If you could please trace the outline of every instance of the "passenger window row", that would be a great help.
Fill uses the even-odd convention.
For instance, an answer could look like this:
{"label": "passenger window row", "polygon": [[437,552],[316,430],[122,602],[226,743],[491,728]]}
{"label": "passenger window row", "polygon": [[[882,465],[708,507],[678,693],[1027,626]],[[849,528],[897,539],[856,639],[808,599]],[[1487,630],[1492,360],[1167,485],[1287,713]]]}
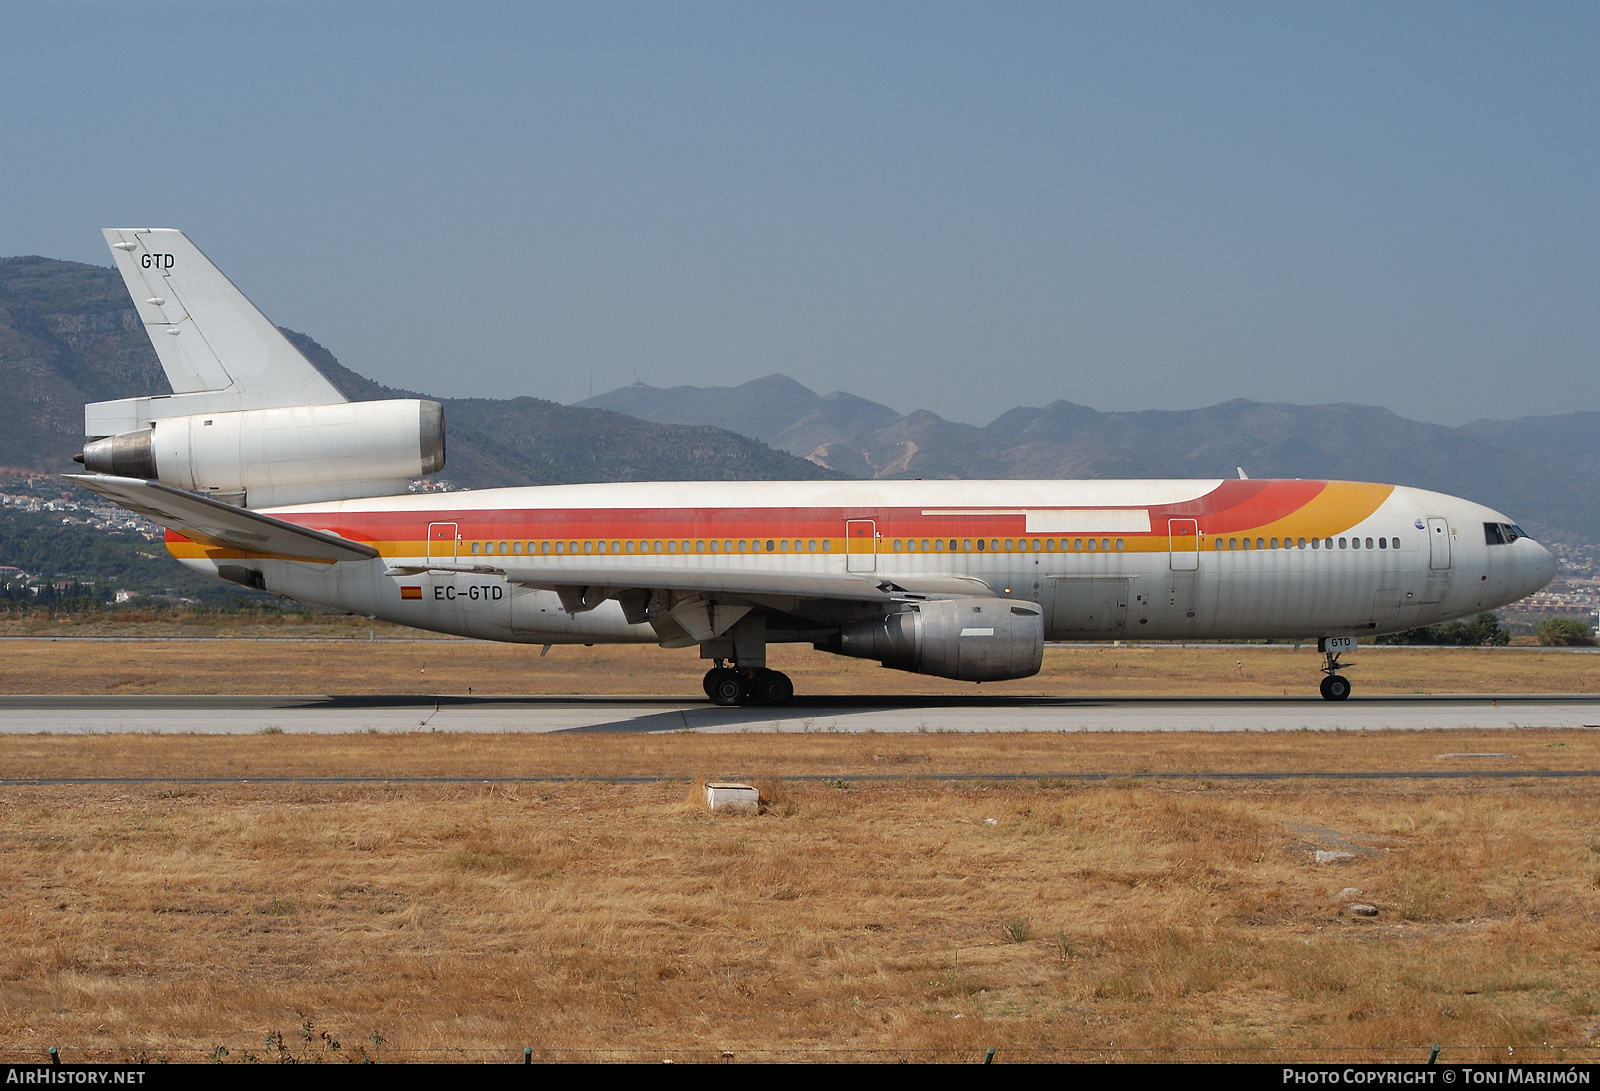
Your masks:
{"label": "passenger window row", "polygon": [[[1218,537],[1213,540],[1215,550],[1286,549],[1297,548],[1302,550],[1308,548],[1308,540],[1303,537],[1297,539],[1283,538],[1280,545],[1280,538],[1226,538]],[[1339,537],[1337,541],[1337,549],[1401,549],[1400,538],[1381,537],[1377,538]],[[1336,549],[1334,538],[1313,538],[1309,540],[1309,549]]]}
{"label": "passenger window row", "polygon": [[607,555],[653,554],[657,555],[739,553],[831,553],[832,541],[812,539],[734,540],[697,539],[691,540],[606,540],[506,542],[473,541],[470,546],[471,555]]}
{"label": "passenger window row", "polygon": [[[471,555],[634,555],[786,553],[832,553],[831,540],[806,539],[732,540],[696,539],[686,540],[474,541],[470,544]],[[1124,538],[966,539],[894,539],[892,547],[895,553],[998,552],[1109,552],[1125,550]],[[1215,550],[1314,549],[1400,549],[1399,537],[1359,538],[1258,538],[1215,537]],[[1486,538],[1490,544],[1501,544],[1526,535],[1517,526],[1485,523]]]}
{"label": "passenger window row", "polygon": [[1126,547],[1124,538],[1079,538],[1058,540],[1054,538],[1012,539],[965,539],[894,539],[892,548],[894,552],[922,553],[967,552],[1071,552],[1122,551]]}

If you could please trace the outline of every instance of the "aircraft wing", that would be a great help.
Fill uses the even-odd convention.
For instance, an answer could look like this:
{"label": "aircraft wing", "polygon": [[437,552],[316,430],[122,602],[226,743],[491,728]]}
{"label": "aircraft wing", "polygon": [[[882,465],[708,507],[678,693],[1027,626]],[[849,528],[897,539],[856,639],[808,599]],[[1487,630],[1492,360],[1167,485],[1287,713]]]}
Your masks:
{"label": "aircraft wing", "polygon": [[194,541],[254,556],[327,563],[376,558],[379,552],[370,545],[228,505],[202,495],[166,486],[154,481],[93,474],[67,474],[67,478]]}
{"label": "aircraft wing", "polygon": [[956,596],[993,594],[986,584],[972,579],[952,577],[889,581],[871,574],[742,571],[711,568],[672,568],[651,566],[569,565],[561,563],[530,564],[505,558],[509,563],[465,565],[437,564],[394,567],[391,574],[418,574],[426,571],[495,574],[521,585],[549,590],[589,588],[609,593],[631,588],[874,602],[888,602],[905,595]]}
{"label": "aircraft wing", "polygon": [[888,601],[891,593],[870,577],[832,574],[737,572],[713,570],[677,570],[638,566],[616,567],[597,565],[575,566],[553,565],[447,565],[403,566],[391,571],[408,574],[432,571],[499,574],[514,583],[552,591],[565,587],[641,588],[874,601]]}

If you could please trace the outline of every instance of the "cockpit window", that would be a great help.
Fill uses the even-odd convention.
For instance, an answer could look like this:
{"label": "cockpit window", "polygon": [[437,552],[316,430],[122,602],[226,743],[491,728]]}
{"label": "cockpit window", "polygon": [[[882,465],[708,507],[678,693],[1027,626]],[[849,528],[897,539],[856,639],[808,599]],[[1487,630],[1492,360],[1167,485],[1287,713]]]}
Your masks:
{"label": "cockpit window", "polygon": [[1484,523],[1486,545],[1508,544],[1520,538],[1530,537],[1520,526],[1512,524]]}

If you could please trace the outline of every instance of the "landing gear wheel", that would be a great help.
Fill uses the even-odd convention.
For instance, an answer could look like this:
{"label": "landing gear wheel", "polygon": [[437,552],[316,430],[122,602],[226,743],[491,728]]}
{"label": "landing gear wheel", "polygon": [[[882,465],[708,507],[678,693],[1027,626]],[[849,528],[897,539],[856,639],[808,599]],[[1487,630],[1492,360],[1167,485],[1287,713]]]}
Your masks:
{"label": "landing gear wheel", "polygon": [[708,698],[714,699],[714,690],[717,680],[724,675],[733,675],[737,673],[726,667],[716,666],[707,671],[703,679],[703,689]]}
{"label": "landing gear wheel", "polygon": [[712,702],[720,706],[734,706],[740,704],[745,698],[745,680],[739,672],[728,668],[716,668],[706,674],[705,687]]}
{"label": "landing gear wheel", "polygon": [[792,681],[783,673],[769,670],[762,670],[757,673],[751,688],[752,694],[757,703],[770,706],[779,706],[786,705],[792,700],[794,692]]}
{"label": "landing gear wheel", "polygon": [[1324,699],[1332,701],[1342,701],[1348,698],[1351,692],[1351,686],[1349,680],[1340,675],[1330,674],[1325,676],[1320,686],[1321,695]]}

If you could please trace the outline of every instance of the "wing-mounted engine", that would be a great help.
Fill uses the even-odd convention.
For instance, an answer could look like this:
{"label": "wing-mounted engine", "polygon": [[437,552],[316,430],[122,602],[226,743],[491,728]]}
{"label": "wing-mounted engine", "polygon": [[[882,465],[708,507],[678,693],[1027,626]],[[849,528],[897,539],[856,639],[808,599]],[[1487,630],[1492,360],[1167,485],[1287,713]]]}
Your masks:
{"label": "wing-mounted engine", "polygon": [[198,492],[228,503],[255,508],[403,493],[411,479],[440,471],[445,463],[445,434],[442,408],[438,402],[415,399],[314,405],[164,417],[143,428],[88,442],[79,458],[88,471],[156,481],[171,487]]}
{"label": "wing-mounted engine", "polygon": [[1037,674],[1042,664],[1044,629],[1042,610],[1033,602],[973,597],[923,601],[904,611],[873,620],[849,624],[841,630],[837,643],[818,646],[848,656],[876,660],[891,668],[975,682],[1021,678]]}

